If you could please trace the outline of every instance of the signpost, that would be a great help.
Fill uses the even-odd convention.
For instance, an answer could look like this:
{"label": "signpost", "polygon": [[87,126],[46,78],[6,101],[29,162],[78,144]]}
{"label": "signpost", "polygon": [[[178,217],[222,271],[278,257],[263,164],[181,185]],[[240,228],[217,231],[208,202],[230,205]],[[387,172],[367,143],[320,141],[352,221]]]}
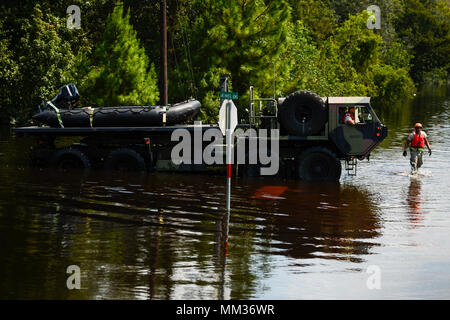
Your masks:
{"label": "signpost", "polygon": [[232,100],[225,99],[222,103],[222,104],[219,111],[219,127],[221,131],[224,136],[227,134],[227,130],[230,130],[232,134],[233,133],[238,123],[237,110],[237,109]]}
{"label": "signpost", "polygon": [[219,112],[219,126],[221,130],[222,134],[226,136],[226,155],[227,177],[226,204],[226,209],[227,217],[225,239],[225,255],[228,251],[228,240],[229,226],[230,208],[231,186],[231,168],[232,158],[231,160],[232,135],[238,123],[237,109],[232,100],[233,99],[238,99],[238,95],[237,92],[225,92],[221,91],[220,94],[220,98],[224,99],[221,105]]}
{"label": "signpost", "polygon": [[220,94],[220,98],[222,99],[237,100],[238,98],[238,93],[236,92],[227,92],[221,91]]}

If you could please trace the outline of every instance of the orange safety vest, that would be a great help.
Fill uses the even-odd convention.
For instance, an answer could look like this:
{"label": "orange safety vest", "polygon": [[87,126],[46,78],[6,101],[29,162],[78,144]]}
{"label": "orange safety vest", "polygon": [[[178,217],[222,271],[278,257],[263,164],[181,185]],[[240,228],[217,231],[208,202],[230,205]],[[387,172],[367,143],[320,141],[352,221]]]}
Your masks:
{"label": "orange safety vest", "polygon": [[411,142],[411,147],[416,148],[423,148],[425,144],[425,138],[422,132],[421,131],[418,135],[414,130],[413,132],[413,138]]}

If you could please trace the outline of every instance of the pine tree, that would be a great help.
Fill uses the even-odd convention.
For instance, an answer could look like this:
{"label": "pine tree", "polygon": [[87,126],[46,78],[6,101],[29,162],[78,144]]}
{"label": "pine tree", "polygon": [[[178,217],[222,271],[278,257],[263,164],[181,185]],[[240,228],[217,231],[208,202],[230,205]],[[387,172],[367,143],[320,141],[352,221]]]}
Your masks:
{"label": "pine tree", "polygon": [[[214,121],[219,109],[219,83],[220,73],[229,73],[232,77],[232,90],[239,92],[238,108],[242,110],[248,103],[248,92],[250,84],[266,95],[272,95],[274,64],[276,73],[282,72],[283,66],[278,59],[282,51],[287,34],[287,24],[290,19],[290,8],[286,1],[244,0],[197,0],[192,3],[188,13],[180,19],[186,34],[184,44],[189,43],[192,60],[185,59],[184,64],[175,79],[188,79],[193,76],[195,84],[198,89],[198,96],[202,98],[203,121]],[[192,68],[191,76],[186,73]]]}
{"label": "pine tree", "polygon": [[123,3],[118,3],[111,14],[107,17],[106,27],[103,33],[101,41],[88,63],[82,58],[80,64],[84,69],[91,68],[86,78],[82,80],[80,87],[82,92],[86,97],[85,102],[89,102],[96,106],[139,105],[151,105],[157,103],[158,97],[157,77],[152,63],[149,67],[149,59],[144,50],[141,46],[135,31],[129,22],[130,18],[129,12],[124,16]]}

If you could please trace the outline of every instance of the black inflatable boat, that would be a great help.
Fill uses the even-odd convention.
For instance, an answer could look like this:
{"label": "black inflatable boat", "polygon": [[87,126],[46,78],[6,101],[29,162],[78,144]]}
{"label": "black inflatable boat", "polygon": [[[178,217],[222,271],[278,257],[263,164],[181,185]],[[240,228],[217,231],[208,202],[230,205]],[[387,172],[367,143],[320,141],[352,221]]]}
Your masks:
{"label": "black inflatable boat", "polygon": [[58,96],[45,104],[33,117],[34,120],[46,125],[53,127],[127,127],[134,126],[138,127],[153,126],[159,126],[163,125],[163,118],[165,112],[165,125],[173,125],[183,123],[192,119],[199,113],[201,106],[200,102],[196,100],[190,100],[169,106],[165,108],[161,106],[125,106],[94,108],[81,108],[73,109],[72,107],[77,104],[79,97],[78,92],[73,84],[62,87]]}

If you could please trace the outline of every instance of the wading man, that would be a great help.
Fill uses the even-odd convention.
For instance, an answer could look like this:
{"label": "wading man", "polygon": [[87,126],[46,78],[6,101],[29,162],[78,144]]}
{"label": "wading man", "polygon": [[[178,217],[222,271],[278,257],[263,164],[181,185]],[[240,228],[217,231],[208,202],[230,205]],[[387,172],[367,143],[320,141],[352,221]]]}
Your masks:
{"label": "wading man", "polygon": [[405,143],[404,147],[403,156],[407,156],[407,149],[409,145],[410,151],[410,155],[411,173],[415,173],[422,166],[423,162],[423,147],[426,145],[428,149],[430,157],[432,153],[430,145],[427,139],[427,135],[422,129],[422,125],[419,123],[415,123],[415,130],[411,133],[409,135]]}

